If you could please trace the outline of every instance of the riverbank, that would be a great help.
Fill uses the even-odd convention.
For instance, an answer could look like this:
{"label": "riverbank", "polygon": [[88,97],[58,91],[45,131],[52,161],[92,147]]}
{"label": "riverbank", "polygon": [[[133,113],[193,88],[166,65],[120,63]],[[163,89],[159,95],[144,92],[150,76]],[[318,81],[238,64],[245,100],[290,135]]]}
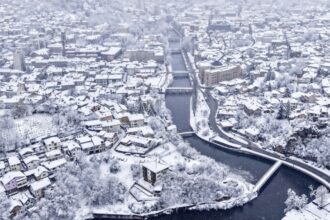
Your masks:
{"label": "riverbank", "polygon": [[[92,216],[90,216],[86,219],[147,219],[160,216],[163,215],[170,215],[174,212],[179,212],[185,210],[194,210],[203,211],[208,210],[206,211],[215,210],[224,210],[231,209],[231,208],[240,206],[243,204],[238,204],[234,202],[230,201],[229,201],[224,202],[205,203],[195,204],[189,204],[179,205],[147,213],[142,214],[138,214],[130,213],[132,214],[122,213],[112,213],[105,209],[97,209],[93,211]],[[246,196],[241,198],[246,203],[250,201],[255,198],[256,198],[256,194],[251,194]]]}
{"label": "riverbank", "polygon": [[[206,127],[205,129],[209,130],[208,136],[204,134],[203,130],[199,130],[196,123],[200,122],[202,120],[207,120],[207,122],[209,117],[210,111],[204,97],[200,91],[198,96],[203,96],[197,98],[199,105],[203,107],[197,107],[195,114],[193,111],[192,106],[190,106],[190,117],[191,115],[190,125],[195,132],[197,136],[205,141],[209,142],[218,146],[226,149],[230,149],[234,151],[243,153],[249,155],[255,155],[271,161],[275,162],[279,160],[285,165],[296,170],[305,174],[313,178],[329,189],[330,189],[330,183],[321,177],[310,171],[302,167],[296,165],[290,162],[283,158],[283,159],[276,158],[272,156],[246,148],[241,145],[234,144],[216,135],[209,126],[209,123],[204,123]],[[208,113],[205,114],[199,113],[204,111]],[[319,171],[322,172],[324,171]]]}
{"label": "riverbank", "polygon": [[[115,219],[120,216],[126,219],[140,219],[154,217],[165,214],[169,214],[179,210],[197,210],[201,211],[206,210],[225,210],[242,205],[257,197],[253,191],[254,185],[245,181],[241,176],[231,173],[225,165],[215,162],[214,160],[202,155],[187,144],[183,146],[187,148],[182,153],[182,143],[177,147],[173,145],[157,149],[149,153],[151,155],[159,155],[160,160],[171,166],[170,173],[176,172],[177,166],[181,170],[179,174],[184,180],[188,177],[186,181],[175,187],[170,189],[174,195],[180,192],[180,187],[183,188],[190,182],[198,186],[201,178],[207,181],[202,184],[210,188],[209,192],[213,194],[225,193],[219,197],[219,201],[210,202],[202,199],[198,203],[179,204],[153,211],[144,212],[143,210],[148,210],[148,207],[153,207],[152,203],[157,205],[157,201],[149,203],[150,202],[141,203],[134,201],[129,197],[121,204],[95,208],[89,212],[95,218],[100,218]],[[121,172],[130,173],[129,168],[131,163],[146,163],[145,159],[140,158],[132,155],[117,155],[114,150],[110,152],[114,157],[120,159],[119,164],[121,168]],[[214,184],[220,184],[224,191],[212,191],[211,189]],[[118,173],[118,176],[127,180],[128,176]],[[227,193],[231,194],[235,192],[232,197],[225,196]],[[190,193],[199,193],[192,188]],[[164,183],[163,190],[169,185]],[[141,208],[138,209],[132,209],[133,206]],[[211,186],[205,185],[211,182]],[[141,213],[135,212],[141,209]],[[133,183],[133,178],[129,182]],[[205,195],[206,199],[210,195]]]}

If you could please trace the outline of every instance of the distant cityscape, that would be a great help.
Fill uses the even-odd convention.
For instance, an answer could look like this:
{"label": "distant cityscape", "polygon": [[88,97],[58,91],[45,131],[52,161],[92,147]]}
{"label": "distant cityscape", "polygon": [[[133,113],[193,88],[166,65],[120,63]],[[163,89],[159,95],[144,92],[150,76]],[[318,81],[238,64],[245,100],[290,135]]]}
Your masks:
{"label": "distant cityscape", "polygon": [[158,0],[69,0],[1,0],[0,9],[0,219],[227,219],[330,219],[330,132],[329,128],[330,106],[330,2],[326,0],[309,1],[305,0],[232,0],[175,0],[164,1]]}

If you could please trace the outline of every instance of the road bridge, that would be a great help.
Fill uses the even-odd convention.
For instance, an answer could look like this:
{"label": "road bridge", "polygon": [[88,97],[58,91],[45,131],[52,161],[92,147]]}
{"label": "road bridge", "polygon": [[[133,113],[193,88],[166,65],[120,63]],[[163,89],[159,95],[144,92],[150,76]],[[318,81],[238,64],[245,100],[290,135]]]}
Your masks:
{"label": "road bridge", "polygon": [[174,78],[178,78],[187,77],[189,76],[189,71],[185,70],[181,70],[183,71],[172,71],[172,74]]}
{"label": "road bridge", "polygon": [[185,132],[178,132],[180,133],[177,133],[183,137],[190,137],[195,135],[196,133],[193,131],[187,131]]}
{"label": "road bridge", "polygon": [[192,87],[169,87],[166,89],[166,93],[169,94],[181,94],[188,93],[186,94],[192,93],[193,89]]}
{"label": "road bridge", "polygon": [[182,52],[181,48],[171,48],[170,50],[171,54],[181,54]]}

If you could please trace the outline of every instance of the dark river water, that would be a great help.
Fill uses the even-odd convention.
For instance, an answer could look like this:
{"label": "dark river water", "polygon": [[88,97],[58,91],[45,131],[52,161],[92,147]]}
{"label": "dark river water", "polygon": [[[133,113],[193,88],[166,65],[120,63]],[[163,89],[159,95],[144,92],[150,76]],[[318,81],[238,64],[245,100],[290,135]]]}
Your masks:
{"label": "dark river water", "polygon": [[[183,220],[191,220],[195,219],[216,220],[222,219],[239,220],[256,220],[260,219],[271,220],[276,220],[281,219],[284,215],[283,211],[285,208],[284,202],[287,197],[287,190],[290,188],[299,194],[309,194],[308,186],[312,185],[315,187],[320,185],[316,181],[309,177],[288,167],[282,166],[264,187],[257,198],[241,207],[238,207],[227,210],[215,210],[201,211],[181,210],[168,215],[162,215],[150,219]],[[192,146],[204,155],[211,157],[217,161],[226,165],[231,168],[233,172],[242,173],[248,177],[248,180],[254,183],[270,168],[272,162],[256,157],[241,154],[222,149],[215,145],[206,142],[196,137],[191,137],[186,139]],[[189,121],[189,115],[190,95],[184,94],[171,94],[166,96],[166,105],[172,111],[173,120],[179,131],[185,131],[190,130]],[[176,55],[172,57],[172,70],[186,70],[181,55]],[[174,80],[174,85],[190,86],[189,78],[179,78]],[[186,84],[183,80],[187,80]],[[249,173],[249,175],[244,174]]]}

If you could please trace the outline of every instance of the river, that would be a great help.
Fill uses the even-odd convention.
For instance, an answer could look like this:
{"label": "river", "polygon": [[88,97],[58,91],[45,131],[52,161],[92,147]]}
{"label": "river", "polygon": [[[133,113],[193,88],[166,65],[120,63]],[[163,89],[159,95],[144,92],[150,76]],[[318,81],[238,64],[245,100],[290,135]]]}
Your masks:
{"label": "river", "polygon": [[[312,185],[315,187],[319,186],[320,184],[308,176],[285,166],[282,166],[263,188],[257,198],[241,207],[237,207],[227,210],[213,210],[203,211],[181,210],[168,215],[162,215],[150,219],[165,220],[190,220],[199,219],[216,220],[220,219],[227,220],[256,220],[260,219],[271,220],[276,220],[281,219],[284,215],[285,204],[284,203],[287,197],[287,190],[290,188],[299,194],[309,194],[308,186]],[[212,158],[219,162],[224,164],[231,168],[233,172],[245,173],[248,172],[252,178],[247,178],[254,184],[271,166],[272,162],[253,156],[249,156],[223,149],[202,140],[197,137],[186,138],[190,145],[203,154]],[[166,96],[166,104],[172,113],[173,120],[179,131],[185,131],[190,130],[189,121],[189,117],[190,95],[184,94],[171,94]],[[173,71],[186,70],[183,59],[181,54],[174,54],[171,61]],[[189,78],[175,78],[172,86],[190,86]],[[180,45],[176,42],[170,43],[170,47],[174,48]]]}

